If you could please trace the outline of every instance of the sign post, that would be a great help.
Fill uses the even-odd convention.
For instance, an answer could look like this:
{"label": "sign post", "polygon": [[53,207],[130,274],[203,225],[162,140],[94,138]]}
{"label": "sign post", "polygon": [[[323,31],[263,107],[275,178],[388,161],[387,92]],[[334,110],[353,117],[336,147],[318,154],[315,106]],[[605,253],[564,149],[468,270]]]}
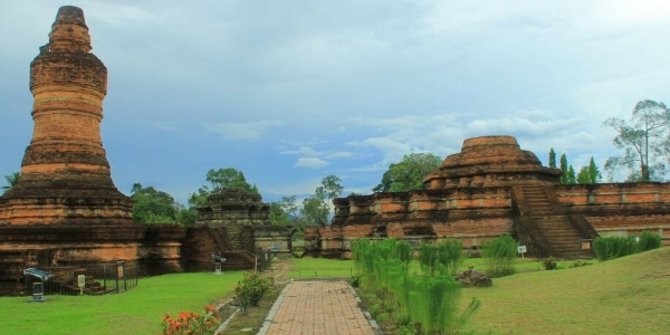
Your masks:
{"label": "sign post", "polygon": [[519,245],[517,248],[518,253],[521,254],[523,260],[524,256],[524,255],[527,251],[527,249],[525,245]]}
{"label": "sign post", "polygon": [[81,274],[77,276],[77,281],[78,287],[80,291],[79,295],[83,295],[84,287],[85,289],[86,278],[84,274]]}

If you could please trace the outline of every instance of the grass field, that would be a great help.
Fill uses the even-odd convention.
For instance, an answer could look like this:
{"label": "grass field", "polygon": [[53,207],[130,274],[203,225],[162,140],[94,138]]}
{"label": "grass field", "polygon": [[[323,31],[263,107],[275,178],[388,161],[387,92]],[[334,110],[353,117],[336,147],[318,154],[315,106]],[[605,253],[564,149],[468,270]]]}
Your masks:
{"label": "grass field", "polygon": [[[516,260],[517,274],[495,279],[493,288],[475,289],[464,289],[462,303],[466,304],[473,296],[483,303],[470,322],[470,329],[477,334],[665,334],[670,327],[670,247],[600,263],[592,260],[590,266],[568,269],[570,262],[558,263],[564,270],[544,271],[537,260]],[[204,305],[230,296],[235,285],[242,276],[242,272],[227,272],[221,276],[204,273],[175,274],[142,279],[138,287],[125,293],[102,296],[49,296],[47,303],[27,303],[28,297],[0,298],[0,334],[158,334],[161,329],[161,318],[167,313],[174,315],[181,311],[199,311]],[[349,278],[355,271],[352,261],[304,258],[294,260],[294,270],[287,275],[292,278]],[[462,266],[462,270],[470,266],[483,271],[486,267],[483,259],[467,259]],[[413,262],[412,271],[420,271],[417,263]]]}
{"label": "grass field", "polygon": [[288,277],[296,279],[315,278],[350,278],[355,271],[353,261],[349,260],[328,259],[305,257],[304,258],[294,259],[294,270],[288,273]]}
{"label": "grass field", "polygon": [[553,271],[540,271],[525,273],[494,279],[494,287],[484,289],[465,289],[462,303],[468,303],[471,297],[476,297],[482,302],[481,307],[470,322],[471,328],[477,334],[562,334],[670,334],[670,247],[600,263],[596,261],[591,266]]}
{"label": "grass field", "polygon": [[0,297],[0,334],[14,335],[33,334],[67,335],[74,334],[157,334],[161,332],[161,318],[167,313],[174,315],[182,311],[200,312],[204,305],[220,300],[231,294],[237,282],[242,276],[243,272],[226,272],[219,277],[208,273],[198,273],[176,274],[152,277],[140,280],[138,287],[124,293],[101,296],[71,296],[49,295],[46,303],[28,303],[28,297]]}
{"label": "grass field", "polygon": [[[294,260],[294,270],[289,272],[288,276],[295,279],[302,278],[348,278],[356,272],[353,261],[347,260],[316,258],[307,257]],[[519,273],[538,271],[542,270],[542,266],[539,261],[531,259],[517,259],[514,264],[516,271]],[[460,267],[460,271],[465,271],[470,265],[480,271],[485,271],[486,265],[484,258],[467,258]],[[413,261],[410,266],[410,271],[420,273],[420,267],[418,261]],[[559,261],[558,266],[562,268],[567,268],[573,261]],[[590,261],[591,265],[598,261]]]}

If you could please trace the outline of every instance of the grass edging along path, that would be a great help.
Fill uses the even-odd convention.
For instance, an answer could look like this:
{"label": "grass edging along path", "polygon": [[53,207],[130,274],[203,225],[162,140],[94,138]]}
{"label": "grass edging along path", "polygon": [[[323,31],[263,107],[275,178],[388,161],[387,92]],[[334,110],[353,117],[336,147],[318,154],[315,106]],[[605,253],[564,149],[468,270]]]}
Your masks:
{"label": "grass edging along path", "polygon": [[587,334],[667,334],[670,324],[670,247],[603,262],[591,261],[592,265],[584,267],[554,271],[538,271],[493,279],[493,287],[481,289],[471,288],[464,289],[461,303],[466,304],[472,296],[481,300],[481,307],[469,322],[470,328],[477,334]]}
{"label": "grass edging along path", "polygon": [[98,334],[157,334],[161,332],[161,319],[166,314],[175,315],[182,311],[200,312],[206,304],[215,303],[231,295],[237,282],[242,278],[244,271],[230,271],[220,275],[209,273],[186,273],[165,275],[140,279],[139,286],[125,293],[100,296],[71,296],[49,295],[46,303],[28,303],[29,297],[0,297],[0,334],[26,335],[39,334],[62,335],[79,334],[85,335]]}

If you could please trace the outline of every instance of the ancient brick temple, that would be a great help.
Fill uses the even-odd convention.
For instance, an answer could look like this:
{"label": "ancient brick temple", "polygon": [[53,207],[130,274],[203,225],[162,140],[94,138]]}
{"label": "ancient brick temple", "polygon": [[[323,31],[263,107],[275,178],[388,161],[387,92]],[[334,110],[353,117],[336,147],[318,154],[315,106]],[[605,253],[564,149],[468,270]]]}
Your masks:
{"label": "ancient brick temple", "polygon": [[0,220],[12,224],[50,224],[66,222],[70,224],[132,224],[132,201],[118,191],[112,181],[100,134],[100,125],[102,118],[102,103],[107,87],[107,70],[102,62],[92,53],[89,34],[81,9],[73,7],[63,7],[58,13],[49,36],[49,43],[40,48],[40,53],[30,64],[30,89],[34,98],[33,112],[34,128],[32,139],[25,152],[21,168],[21,177],[18,183],[6,194],[0,198]]}
{"label": "ancient brick temple", "polygon": [[102,103],[107,87],[107,68],[91,51],[90,38],[82,10],[76,7],[66,6],[59,9],[49,37],[49,42],[42,47],[30,66],[30,88],[34,98],[33,112],[34,132],[23,159],[20,180],[12,189],[0,198],[0,295],[6,286],[18,285],[21,268],[33,266],[59,266],[65,262],[69,264],[123,260],[129,263],[142,263],[147,272],[180,270],[180,245],[186,231],[180,226],[136,225],[132,219],[132,200],[119,192],[112,181],[100,134],[100,125],[102,118]]}
{"label": "ancient brick temple", "polygon": [[228,269],[243,269],[253,267],[256,261],[255,257],[268,250],[272,250],[277,253],[289,253],[291,248],[291,236],[295,230],[288,226],[275,226],[270,224],[269,214],[270,206],[263,202],[260,195],[238,190],[227,190],[209,197],[207,205],[198,208],[198,220],[195,226],[189,228],[183,243],[182,254],[182,259],[187,270],[199,270],[211,268],[211,255],[223,256],[227,260],[225,264]]}
{"label": "ancient brick temple", "polygon": [[529,254],[537,256],[578,257],[591,255],[590,242],[599,235],[619,235],[636,234],[643,230],[651,230],[660,234],[666,244],[670,244],[670,183],[563,185],[559,184],[560,170],[543,167],[533,152],[521,150],[515,138],[508,136],[484,136],[465,140],[461,152],[447,156],[440,169],[426,176],[424,180],[425,190],[397,193],[378,193],[366,196],[358,195],[335,199],[335,216],[331,226],[309,229],[306,234],[312,253],[338,257],[349,257],[349,243],[352,239],[393,237],[413,241],[437,241],[447,238],[460,238],[467,248],[478,248],[484,240],[508,233],[527,246]]}

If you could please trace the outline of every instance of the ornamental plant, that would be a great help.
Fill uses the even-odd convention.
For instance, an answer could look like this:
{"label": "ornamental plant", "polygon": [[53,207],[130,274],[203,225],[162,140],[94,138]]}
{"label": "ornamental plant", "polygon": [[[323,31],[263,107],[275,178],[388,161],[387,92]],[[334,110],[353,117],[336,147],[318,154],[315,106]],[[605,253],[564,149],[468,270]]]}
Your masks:
{"label": "ornamental plant", "polygon": [[486,261],[488,266],[487,273],[491,276],[503,276],[511,274],[515,272],[513,265],[513,262],[517,255],[517,243],[509,234],[505,234],[493,239],[485,242],[482,246],[482,254]]}
{"label": "ornamental plant", "polygon": [[639,240],[637,246],[637,252],[641,252],[654,249],[660,248],[661,244],[661,236],[655,233],[648,231],[643,231],[639,236]]}
{"label": "ornamental plant", "polygon": [[235,304],[239,306],[244,313],[250,306],[257,306],[260,300],[270,288],[273,284],[273,278],[263,276],[255,272],[250,271],[246,273],[243,279],[237,285],[235,289]]}
{"label": "ornamental plant", "polygon": [[603,261],[630,255],[636,252],[637,244],[634,237],[629,237],[611,236],[609,237],[597,237],[593,243],[593,248],[598,260]]}
{"label": "ornamental plant", "polygon": [[222,320],[215,314],[215,308],[211,305],[206,305],[202,313],[186,312],[181,312],[178,316],[174,318],[167,314],[162,318],[163,328],[163,335],[213,335]]}
{"label": "ornamental plant", "polygon": [[[378,241],[361,240],[352,241],[351,247],[355,266],[364,280],[361,284],[362,296],[372,296],[373,302],[368,310],[379,320],[393,319],[398,328],[417,334],[429,334],[434,335],[455,334],[460,332],[470,317],[479,307],[479,301],[474,298],[465,309],[461,310],[459,302],[461,287],[452,277],[445,273],[459,261],[454,261],[456,253],[460,259],[462,245],[458,243],[446,243],[434,246],[426,244],[419,247],[424,256],[422,263],[424,275],[410,274],[409,267],[412,252],[407,243],[391,239]],[[457,245],[459,252],[453,253]]]}

